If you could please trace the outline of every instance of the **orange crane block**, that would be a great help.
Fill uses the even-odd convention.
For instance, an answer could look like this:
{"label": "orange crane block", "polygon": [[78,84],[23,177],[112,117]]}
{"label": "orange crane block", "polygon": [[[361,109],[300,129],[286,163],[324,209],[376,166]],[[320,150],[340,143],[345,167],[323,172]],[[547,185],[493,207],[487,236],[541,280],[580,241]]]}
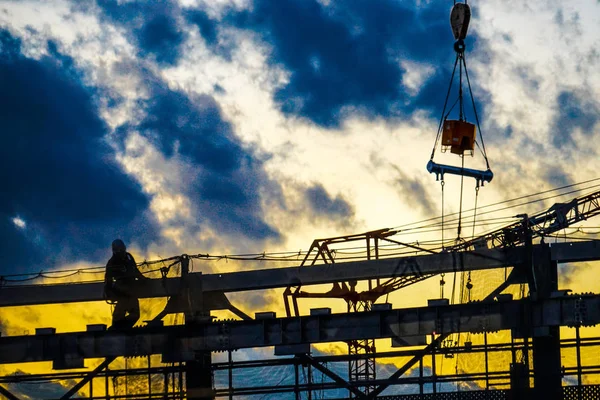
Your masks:
{"label": "orange crane block", "polygon": [[475,125],[465,121],[455,120],[446,120],[444,123],[442,135],[442,151],[447,151],[448,147],[453,154],[457,154],[462,155],[466,152],[470,152],[471,156],[474,149],[476,133],[476,129]]}

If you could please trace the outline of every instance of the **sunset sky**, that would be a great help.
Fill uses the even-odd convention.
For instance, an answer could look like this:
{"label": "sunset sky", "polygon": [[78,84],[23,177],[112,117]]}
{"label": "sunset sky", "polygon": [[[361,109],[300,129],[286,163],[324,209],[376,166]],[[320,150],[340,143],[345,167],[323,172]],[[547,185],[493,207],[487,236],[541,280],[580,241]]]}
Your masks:
{"label": "sunset sky", "polygon": [[[0,148],[2,193],[0,200],[0,275],[104,264],[110,256],[110,241],[121,237],[139,260],[189,253],[233,254],[307,250],[313,239],[394,227],[438,216],[442,208],[440,183],[426,171],[455,56],[449,22],[452,1],[350,0],[206,0],[134,1],[0,0]],[[494,180],[479,191],[479,206],[597,178],[600,134],[600,1],[594,0],[557,1],[473,0],[466,59]],[[99,303],[65,325],[62,330],[78,330],[91,321],[107,321],[110,316]],[[18,331],[50,323],[39,314],[27,323],[14,309],[3,316],[0,325]],[[459,178],[446,177],[444,208],[448,214],[459,210]],[[595,290],[589,279],[594,264],[570,274],[569,283],[577,290]],[[545,202],[491,216],[513,216],[517,212],[537,213],[553,203]],[[409,302],[420,306],[440,291],[434,283]],[[464,209],[474,206],[474,180],[465,180]],[[484,159],[479,152],[465,160],[465,166],[484,170]],[[439,162],[460,165],[459,157],[438,152]],[[213,264],[197,267],[207,272],[220,269]]]}

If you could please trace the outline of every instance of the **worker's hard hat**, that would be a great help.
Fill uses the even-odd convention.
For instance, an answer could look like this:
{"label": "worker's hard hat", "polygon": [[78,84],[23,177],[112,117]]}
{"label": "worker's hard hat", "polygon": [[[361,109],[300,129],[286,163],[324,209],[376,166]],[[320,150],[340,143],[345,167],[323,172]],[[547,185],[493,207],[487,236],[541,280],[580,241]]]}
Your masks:
{"label": "worker's hard hat", "polygon": [[126,247],[124,243],[121,239],[117,239],[112,242],[112,249],[113,253],[123,253],[126,251]]}

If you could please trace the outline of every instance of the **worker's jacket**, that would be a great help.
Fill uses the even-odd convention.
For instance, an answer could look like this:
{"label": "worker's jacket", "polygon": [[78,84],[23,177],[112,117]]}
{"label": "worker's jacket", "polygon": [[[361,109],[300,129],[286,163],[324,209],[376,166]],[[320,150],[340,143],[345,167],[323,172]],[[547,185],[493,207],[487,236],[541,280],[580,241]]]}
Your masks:
{"label": "worker's jacket", "polygon": [[138,271],[135,260],[130,253],[125,253],[123,254],[114,254],[108,262],[106,266],[105,281],[105,291],[107,298],[116,300],[120,297],[124,296],[129,297],[132,284],[138,279],[140,280],[146,278]]}

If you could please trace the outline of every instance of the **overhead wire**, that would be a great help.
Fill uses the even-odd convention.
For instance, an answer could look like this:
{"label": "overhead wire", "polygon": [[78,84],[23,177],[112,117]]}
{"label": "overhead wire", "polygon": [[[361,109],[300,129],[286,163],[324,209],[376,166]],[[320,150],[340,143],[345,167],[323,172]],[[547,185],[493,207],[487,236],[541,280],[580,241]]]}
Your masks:
{"label": "overhead wire", "polygon": [[[600,177],[572,184],[561,186],[563,187],[553,188],[543,191],[517,197],[512,199],[504,200],[489,204],[485,205],[479,207],[479,209],[483,209],[491,207],[498,205],[509,203],[531,197],[533,197],[577,186],[597,181],[600,181]],[[437,216],[422,220],[400,225],[394,227],[391,229],[399,229],[407,227],[413,225],[421,224],[426,222],[438,220],[442,217]],[[554,197],[558,197],[580,191],[586,190],[587,188],[577,190],[568,192],[563,194],[559,194]],[[458,211],[447,215],[450,216],[457,215]],[[474,209],[468,209],[470,210],[465,210],[465,212],[470,212]],[[597,187],[596,185],[591,187]]]}
{"label": "overhead wire", "polygon": [[[571,194],[597,188],[600,184],[597,184],[519,203],[483,212],[474,213],[472,217],[466,217],[464,221],[470,221],[473,217],[473,231],[472,236],[474,237],[475,227],[489,227],[491,232],[497,230],[496,226],[515,221],[516,217],[502,217],[481,219],[481,215],[487,215],[508,209],[544,201]],[[12,283],[19,283],[30,282],[40,278],[49,279],[65,279],[80,274],[99,274],[104,272],[104,266],[71,269],[42,271],[34,273],[10,274],[0,276],[0,286]],[[200,259],[212,261],[226,260],[287,262],[291,259],[297,259],[310,253],[300,250],[298,251],[288,251],[225,255],[196,254],[189,257],[193,259]],[[411,234],[416,235],[439,232],[439,222],[435,222],[439,217],[429,219],[399,226],[393,236]],[[479,210],[516,201],[530,198],[598,181],[600,177],[588,180],[511,199],[494,203],[479,207]],[[338,249],[333,249],[333,253],[337,255],[339,261],[359,259],[361,254],[366,254],[366,249],[360,245]],[[397,255],[419,253],[413,248],[408,249],[403,244],[383,243],[379,247],[386,257]],[[445,240],[430,239],[432,240],[417,240],[406,244],[438,249],[443,249]],[[137,264],[140,267],[147,267],[173,260],[169,268],[180,261],[180,255],[156,260],[145,260]],[[584,229],[600,229],[600,227],[579,227],[569,233],[569,237],[577,233],[588,235],[599,235],[600,231],[590,232]],[[444,227],[448,229],[458,227],[461,221],[455,218],[449,221],[444,221]],[[146,274],[162,271],[164,267],[142,271]],[[102,280],[88,280],[85,282],[97,282]],[[426,225],[416,226],[427,222],[432,222]],[[473,211],[478,208],[474,208],[466,211]]]}
{"label": "overhead wire", "polygon": [[[532,200],[525,202],[493,210],[489,210],[478,214],[479,216],[486,215],[497,212],[502,211],[513,208],[520,207],[531,204],[548,200],[566,195],[591,189],[600,187],[600,184],[574,190],[556,195]],[[433,227],[440,226],[440,222],[427,225],[423,227]],[[415,227],[407,229],[398,229],[401,231],[412,230],[422,228],[422,227],[413,228]],[[455,222],[460,219],[456,218],[449,222]],[[514,216],[515,217],[507,217],[515,219],[518,217]],[[478,209],[484,208],[487,206],[483,206]],[[449,221],[445,221],[444,224],[445,224]],[[458,214],[457,212],[452,215]],[[474,211],[472,209],[468,211]],[[437,216],[436,219],[440,219]],[[434,220],[430,219],[426,221]],[[544,210],[538,211],[540,212]]]}

